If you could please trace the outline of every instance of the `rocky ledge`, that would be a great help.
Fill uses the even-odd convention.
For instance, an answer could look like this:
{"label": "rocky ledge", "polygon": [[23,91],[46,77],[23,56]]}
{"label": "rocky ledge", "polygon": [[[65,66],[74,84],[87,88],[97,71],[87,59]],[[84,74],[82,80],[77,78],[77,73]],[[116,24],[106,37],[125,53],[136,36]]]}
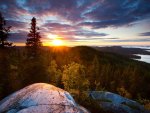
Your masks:
{"label": "rocky ledge", "polygon": [[100,106],[105,110],[110,111],[114,113],[150,113],[150,111],[146,110],[143,105],[142,105],[137,102],[123,97],[117,94],[109,92],[103,91],[91,91],[90,93],[89,91],[89,96],[94,100],[99,103]]}
{"label": "rocky ledge", "polygon": [[[74,100],[70,94],[62,89],[56,87],[52,85],[43,83],[37,83],[26,87],[16,92],[0,101],[0,113],[89,113],[89,111],[83,107],[78,105]],[[90,98],[91,98],[96,102],[98,103],[100,107],[107,111],[105,112],[110,111],[114,113],[150,113],[150,111],[145,110],[145,108],[141,105],[135,101],[128,99],[116,94],[110,92],[102,91],[91,91],[89,92],[88,93]]]}
{"label": "rocky ledge", "polygon": [[42,83],[38,83],[26,87],[16,92],[0,101],[0,113],[88,113],[88,111],[84,108],[80,106],[77,104],[69,93],[61,89],[49,84]]}

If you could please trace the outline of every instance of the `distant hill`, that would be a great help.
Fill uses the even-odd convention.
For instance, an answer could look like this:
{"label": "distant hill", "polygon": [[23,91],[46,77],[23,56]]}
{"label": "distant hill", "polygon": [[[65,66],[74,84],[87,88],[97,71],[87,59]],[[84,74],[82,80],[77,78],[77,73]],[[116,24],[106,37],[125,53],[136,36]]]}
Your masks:
{"label": "distant hill", "polygon": [[126,56],[130,58],[135,58],[140,59],[140,56],[137,56],[133,54],[137,54],[150,55],[150,52],[146,51],[146,49],[136,48],[137,47],[133,48],[126,48],[119,46],[113,46],[109,47],[93,47],[96,49],[103,52],[107,52],[114,53]]}

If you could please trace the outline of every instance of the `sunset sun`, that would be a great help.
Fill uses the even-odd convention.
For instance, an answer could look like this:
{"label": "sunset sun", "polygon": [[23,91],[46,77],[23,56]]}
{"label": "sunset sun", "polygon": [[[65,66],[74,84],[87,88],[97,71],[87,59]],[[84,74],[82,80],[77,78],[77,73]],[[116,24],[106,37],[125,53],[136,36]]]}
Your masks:
{"label": "sunset sun", "polygon": [[52,42],[53,45],[56,46],[61,46],[63,43],[64,42],[60,39],[54,39]]}
{"label": "sunset sun", "polygon": [[54,46],[62,46],[64,43],[63,39],[61,39],[63,38],[57,35],[49,34],[48,37],[49,38],[53,41],[50,43]]}

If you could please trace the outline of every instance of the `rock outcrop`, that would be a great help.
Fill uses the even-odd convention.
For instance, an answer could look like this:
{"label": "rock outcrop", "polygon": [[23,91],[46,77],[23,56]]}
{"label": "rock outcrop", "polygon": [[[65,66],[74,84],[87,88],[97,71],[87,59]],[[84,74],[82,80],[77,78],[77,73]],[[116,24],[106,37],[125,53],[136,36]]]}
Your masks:
{"label": "rock outcrop", "polygon": [[[82,107],[77,104],[69,93],[61,89],[49,84],[42,83],[38,83],[26,87],[16,92],[0,101],[0,113],[89,113],[89,111]],[[128,99],[116,94],[110,92],[98,91],[91,91],[90,93],[89,91],[89,96],[97,102],[99,103],[100,107],[107,111],[110,111],[114,113],[150,113],[150,111],[145,110],[144,107],[135,101]]]}
{"label": "rock outcrop", "polygon": [[100,104],[100,105],[104,110],[108,110],[111,111],[115,113],[150,113],[150,111],[145,110],[144,107],[135,101],[128,99],[116,94],[110,92],[100,91],[91,91],[90,93],[89,91],[89,96]]}
{"label": "rock outcrop", "polygon": [[0,113],[88,113],[88,111],[84,108],[80,106],[77,104],[69,93],[63,90],[52,85],[47,84],[43,83],[38,83],[26,87],[16,92],[0,101]]}

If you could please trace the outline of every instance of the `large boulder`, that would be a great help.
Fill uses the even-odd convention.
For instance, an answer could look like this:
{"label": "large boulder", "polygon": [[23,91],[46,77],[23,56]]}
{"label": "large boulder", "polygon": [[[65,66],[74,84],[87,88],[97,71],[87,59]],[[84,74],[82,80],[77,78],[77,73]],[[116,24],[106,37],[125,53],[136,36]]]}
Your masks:
{"label": "large boulder", "polygon": [[88,113],[88,111],[84,108],[80,106],[77,104],[69,93],[61,89],[49,84],[42,83],[38,83],[26,87],[18,91],[7,97],[1,101],[0,102],[0,113],[39,113]]}
{"label": "large boulder", "polygon": [[98,91],[91,91],[90,93],[89,91],[89,96],[93,99],[98,102],[101,107],[105,110],[108,110],[115,113],[150,113],[150,111],[145,110],[143,106],[137,102],[123,97],[117,94],[111,93],[112,92]]}

